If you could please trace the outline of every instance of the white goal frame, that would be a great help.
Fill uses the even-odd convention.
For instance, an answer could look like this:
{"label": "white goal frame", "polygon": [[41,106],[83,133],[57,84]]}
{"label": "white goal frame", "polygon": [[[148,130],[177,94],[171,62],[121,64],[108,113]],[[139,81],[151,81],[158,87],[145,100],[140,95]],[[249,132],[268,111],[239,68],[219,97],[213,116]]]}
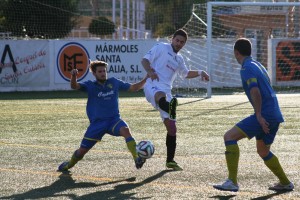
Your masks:
{"label": "white goal frame", "polygon": [[[216,6],[296,6],[300,8],[300,3],[298,2],[246,2],[208,2],[207,5],[207,66],[208,66],[207,70],[210,75],[212,71],[212,48],[212,22],[213,7]],[[273,49],[269,49],[273,47],[268,46],[269,50],[268,51],[268,63],[267,68],[271,70],[269,70],[269,74],[273,84],[275,85],[274,78],[274,70],[275,65],[271,63],[274,63],[274,53]],[[208,83],[207,88],[207,97],[211,97],[212,95],[212,81],[211,79]],[[296,38],[282,38],[285,40],[289,39],[291,40]],[[268,41],[268,43],[272,44],[273,43]],[[273,39],[268,39],[271,40]]]}

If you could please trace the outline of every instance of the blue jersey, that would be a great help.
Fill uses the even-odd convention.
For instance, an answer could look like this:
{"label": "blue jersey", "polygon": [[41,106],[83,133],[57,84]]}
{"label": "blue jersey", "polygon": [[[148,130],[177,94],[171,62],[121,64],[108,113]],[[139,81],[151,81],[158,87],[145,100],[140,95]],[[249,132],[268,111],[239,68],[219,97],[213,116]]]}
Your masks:
{"label": "blue jersey", "polygon": [[246,57],[242,65],[240,72],[244,91],[252,105],[250,94],[251,87],[258,87],[260,91],[262,99],[262,108],[261,113],[264,118],[270,122],[283,122],[284,120],[280,110],[277,98],[275,93],[270,83],[270,80],[268,76],[267,71],[264,66],[260,63],[252,59],[252,57]]}
{"label": "blue jersey", "polygon": [[99,84],[96,80],[94,81],[86,81],[80,84],[81,88],[80,90],[87,92],[88,96],[87,104],[86,109],[87,115],[90,121],[93,122],[99,120],[105,120],[120,117],[119,108],[119,99],[118,101],[119,94],[119,90],[128,90],[132,84],[127,83],[115,78],[109,78],[103,84]]}

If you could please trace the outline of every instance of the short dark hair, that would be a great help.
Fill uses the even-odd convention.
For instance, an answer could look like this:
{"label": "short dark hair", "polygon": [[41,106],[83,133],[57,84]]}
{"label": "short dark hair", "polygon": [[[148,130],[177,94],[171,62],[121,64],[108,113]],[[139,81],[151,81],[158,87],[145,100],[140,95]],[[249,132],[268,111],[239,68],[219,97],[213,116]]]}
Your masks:
{"label": "short dark hair", "polygon": [[108,64],[106,62],[102,61],[101,61],[95,60],[97,61],[92,61],[90,64],[90,69],[92,72],[96,72],[96,68],[100,66],[106,67],[107,69]]}
{"label": "short dark hair", "polygon": [[251,54],[252,49],[252,45],[249,39],[245,38],[240,38],[237,40],[236,41],[234,45],[234,50],[237,50],[241,55],[246,56],[250,56]]}
{"label": "short dark hair", "polygon": [[178,35],[182,36],[186,38],[186,41],[188,39],[188,35],[186,31],[182,29],[177,29],[179,30],[175,31],[174,35],[173,33],[173,38],[174,38]]}

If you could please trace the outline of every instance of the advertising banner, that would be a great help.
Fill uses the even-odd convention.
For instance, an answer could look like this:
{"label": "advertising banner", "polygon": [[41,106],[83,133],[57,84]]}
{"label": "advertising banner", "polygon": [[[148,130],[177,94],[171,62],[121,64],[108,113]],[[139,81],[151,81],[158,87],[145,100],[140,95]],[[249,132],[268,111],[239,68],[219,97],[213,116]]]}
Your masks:
{"label": "advertising banner", "polygon": [[[94,80],[94,77],[89,70],[90,61],[101,60],[108,63],[108,77],[114,77],[130,83],[134,83],[140,81],[146,74],[141,63],[142,58],[153,46],[159,42],[170,42],[166,40],[158,40],[151,40],[0,40],[0,92],[15,91],[40,91],[63,90],[71,90],[70,85],[70,73],[72,69],[79,69],[78,81]],[[210,67],[211,87],[240,87],[239,71],[240,67],[233,56],[231,51],[229,57],[227,51],[232,42],[219,40],[213,44],[219,47],[213,49],[213,60],[210,66],[207,66],[207,51],[205,39],[194,41],[190,39],[184,48],[181,52],[189,69],[198,70],[208,70]],[[299,86],[299,71],[300,71],[298,59],[300,55],[298,50],[300,45],[298,40],[292,41],[272,40],[273,47],[270,46],[271,51],[268,67],[271,80],[273,85]],[[198,79],[185,80],[181,77],[178,77],[173,84],[174,88],[205,88],[206,84]],[[253,42],[253,55],[256,56],[256,42]]]}
{"label": "advertising banner", "polygon": [[272,85],[272,86],[289,87],[300,87],[300,64],[299,60],[300,52],[299,54],[300,43],[299,39],[288,39],[277,38],[273,39],[269,39],[268,42],[268,71]]}
{"label": "advertising banner", "polygon": [[300,42],[298,41],[281,41],[277,44],[276,49],[276,81],[299,81],[300,79],[300,64],[299,60],[300,54],[299,47],[300,49]]}
{"label": "advertising banner", "polygon": [[31,89],[49,86],[50,79],[49,72],[49,48],[48,41],[42,41],[44,40],[36,41],[20,40],[16,41],[12,40],[0,40],[0,54],[1,58],[0,67],[0,91],[13,90],[17,90],[21,87],[25,87]]}
{"label": "advertising banner", "polygon": [[123,41],[111,41],[91,40],[89,41],[55,41],[54,47],[55,51],[56,66],[55,73],[55,83],[59,84],[69,82],[70,80],[70,71],[75,68],[79,70],[78,81],[84,81],[90,79],[94,79],[93,75],[89,71],[88,64],[89,66],[90,61],[101,60],[108,63],[108,77],[112,76],[127,82],[133,83],[142,80],[145,74],[141,61],[143,57],[151,47],[158,42],[154,40],[150,41],[149,40]]}

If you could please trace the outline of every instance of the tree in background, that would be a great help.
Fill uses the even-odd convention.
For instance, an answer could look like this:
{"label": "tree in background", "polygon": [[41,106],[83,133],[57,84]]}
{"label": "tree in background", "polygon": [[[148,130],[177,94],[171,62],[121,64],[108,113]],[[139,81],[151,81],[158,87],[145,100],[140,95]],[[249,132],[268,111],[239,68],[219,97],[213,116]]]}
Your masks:
{"label": "tree in background", "polygon": [[13,35],[18,37],[23,36],[43,38],[62,38],[68,35],[73,28],[76,24],[77,8],[78,0],[34,0],[24,0],[20,1],[12,0],[8,0],[6,1],[1,1],[0,16],[1,18],[1,12],[2,10],[3,20],[0,19],[0,27],[7,31],[12,32]]}
{"label": "tree in background", "polygon": [[3,13],[3,9],[1,9],[2,8],[4,7],[5,3],[4,1],[0,1],[0,27],[0,32],[5,32],[5,30],[3,26],[4,22],[4,18],[5,20]]}
{"label": "tree in background", "polygon": [[[206,22],[207,12],[206,14],[206,9],[207,0],[146,0],[146,14],[145,12],[146,20],[146,29],[151,30],[154,37],[161,37],[170,36],[176,30],[183,27],[188,22],[191,17],[192,13],[193,4],[202,4],[203,6],[196,14],[202,19]],[[223,24],[219,24],[213,30],[213,35],[217,37],[224,35],[226,31],[222,25]],[[204,26],[197,32],[198,36],[206,35],[206,26],[202,25]],[[238,2],[241,0],[218,0],[221,1],[234,2]],[[214,1],[219,1],[217,0],[211,0]]]}
{"label": "tree in background", "polygon": [[103,35],[102,36],[111,34],[115,32],[115,24],[111,21],[105,17],[98,17],[97,19],[93,19],[90,25],[89,26],[89,32],[93,34],[99,35]]}
{"label": "tree in background", "polygon": [[[89,25],[89,32],[98,35],[109,35],[115,31],[115,24],[108,20],[112,15],[111,1],[107,0],[0,0],[0,32],[11,32],[13,36],[23,37],[28,36],[34,38],[47,38],[52,39],[67,37],[76,24],[76,20],[79,18],[78,9],[78,5],[82,10],[81,16],[92,16],[94,22]],[[151,31],[153,37],[163,37],[170,36],[176,29],[181,28],[188,22],[192,14],[192,10],[193,4],[203,4],[203,7],[197,15],[206,22],[206,6],[207,0],[145,0],[146,7],[145,16],[145,21],[146,29]],[[213,35],[216,36],[224,35],[224,27],[220,24],[213,29]],[[205,36],[206,33],[204,25],[196,34]],[[98,16],[105,17],[97,19]],[[240,0],[229,0],[231,1],[238,1]],[[88,26],[86,23],[84,27]],[[228,0],[221,0],[224,1],[230,1]]]}
{"label": "tree in background", "polygon": [[191,16],[193,4],[206,3],[206,0],[146,0],[146,29],[150,29],[155,37],[159,37],[158,36],[162,37],[171,35],[176,30],[182,27],[187,23]]}

